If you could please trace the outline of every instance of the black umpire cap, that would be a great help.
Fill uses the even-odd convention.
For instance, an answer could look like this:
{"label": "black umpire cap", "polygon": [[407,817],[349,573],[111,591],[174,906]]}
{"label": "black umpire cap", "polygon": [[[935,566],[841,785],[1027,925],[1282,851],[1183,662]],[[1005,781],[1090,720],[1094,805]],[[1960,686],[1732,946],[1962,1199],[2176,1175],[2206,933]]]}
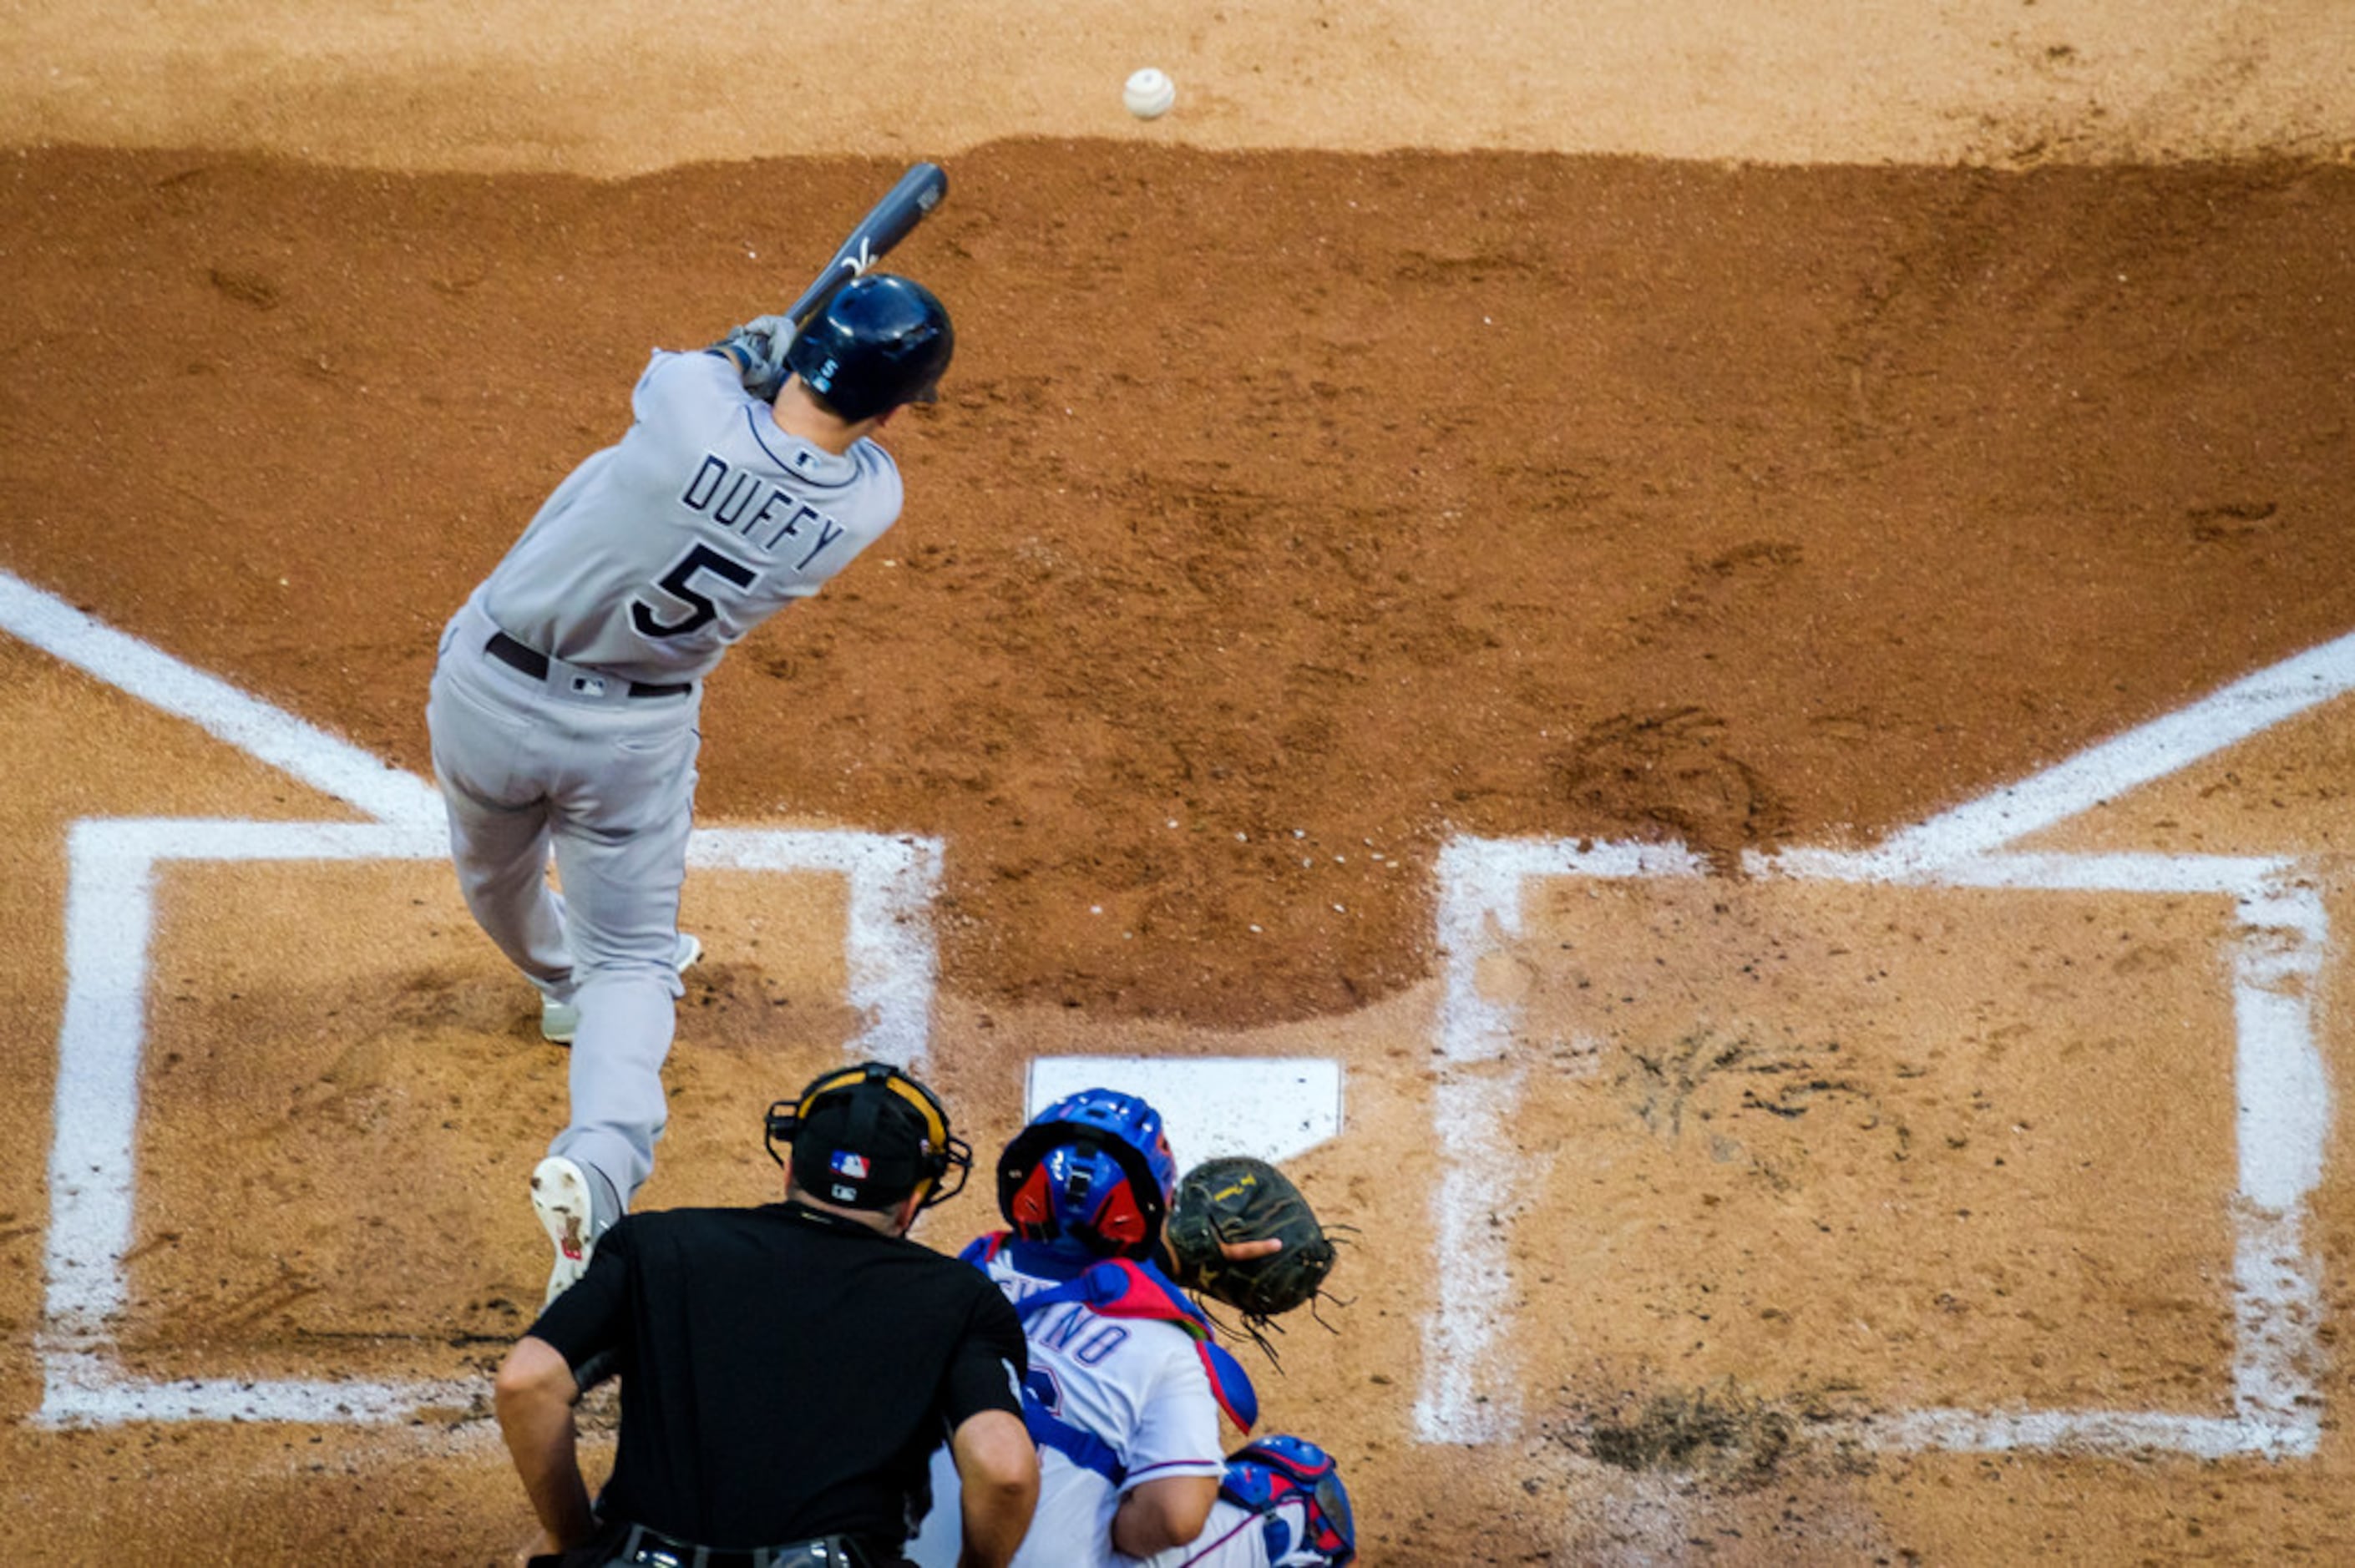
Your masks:
{"label": "black umpire cap", "polygon": [[[951,1134],[944,1108],[928,1087],[887,1063],[870,1062],[820,1075],[794,1101],[776,1101],[768,1111],[766,1131],[769,1152],[783,1165],[777,1143],[792,1144],[791,1173],[800,1190],[826,1202],[861,1210],[886,1210],[924,1187],[922,1207],[928,1207],[961,1191],[971,1162],[970,1146]],[[954,1185],[943,1185],[951,1171],[957,1176]]]}

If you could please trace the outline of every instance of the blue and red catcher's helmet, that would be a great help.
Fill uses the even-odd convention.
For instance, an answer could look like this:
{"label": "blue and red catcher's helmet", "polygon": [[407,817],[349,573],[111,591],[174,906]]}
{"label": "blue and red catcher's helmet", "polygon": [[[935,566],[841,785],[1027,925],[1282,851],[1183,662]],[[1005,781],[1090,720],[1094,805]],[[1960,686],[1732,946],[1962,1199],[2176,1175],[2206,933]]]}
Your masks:
{"label": "blue and red catcher's helmet", "polygon": [[1007,1145],[998,1165],[1000,1209],[1018,1237],[1033,1242],[1071,1244],[1095,1256],[1147,1258],[1158,1239],[1176,1186],[1177,1170],[1158,1111],[1138,1097],[1098,1087],[1069,1096],[1046,1108]]}
{"label": "blue and red catcher's helmet", "polygon": [[801,325],[787,350],[786,365],[842,418],[856,423],[909,402],[933,402],[938,382],[954,355],[954,334],[945,308],[926,288],[904,277],[879,272],[855,278],[837,291]]}

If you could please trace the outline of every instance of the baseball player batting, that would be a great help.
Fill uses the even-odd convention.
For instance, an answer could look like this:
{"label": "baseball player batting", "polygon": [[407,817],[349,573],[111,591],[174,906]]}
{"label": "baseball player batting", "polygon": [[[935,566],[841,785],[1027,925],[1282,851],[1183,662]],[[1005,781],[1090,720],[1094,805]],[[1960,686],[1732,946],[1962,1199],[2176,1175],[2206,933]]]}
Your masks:
{"label": "baseball player batting", "polygon": [[[702,683],[730,646],[793,600],[813,595],[895,522],[903,500],[898,468],[874,437],[901,405],[930,400],[953,353],[953,327],[940,301],[913,281],[864,269],[939,198],[938,169],[920,204],[868,215],[892,221],[859,246],[858,273],[816,294],[806,320],[760,316],[702,351],[655,351],[633,394],[634,422],[618,443],[591,455],[553,491],[517,543],[445,627],[427,707],[432,760],[446,804],[456,876],[476,922],[541,994],[544,1036],[570,1047],[570,1119],[531,1176],[534,1207],[556,1250],[549,1298],[581,1277],[597,1236],[618,1219],[649,1175],[667,1110],[659,1073],[673,1039],[681,972],[701,951],[676,925],[692,812]],[[547,883],[551,849],[562,894]]]}

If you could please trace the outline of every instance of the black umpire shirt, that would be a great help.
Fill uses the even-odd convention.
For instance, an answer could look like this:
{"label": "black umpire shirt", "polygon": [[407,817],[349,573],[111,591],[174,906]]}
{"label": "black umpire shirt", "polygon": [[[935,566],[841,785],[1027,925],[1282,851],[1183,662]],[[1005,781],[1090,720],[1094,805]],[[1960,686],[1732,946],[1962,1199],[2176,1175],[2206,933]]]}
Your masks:
{"label": "black umpire shirt", "polygon": [[1027,1370],[1026,1342],[1017,1313],[984,1272],[913,1243],[798,1204],[655,1212],[627,1216],[599,1240],[588,1273],[546,1309],[529,1331],[559,1351],[576,1372],[593,1356],[612,1349],[623,1381],[616,1463],[598,1512],[705,1546],[747,1549],[839,1533],[888,1552],[901,1546],[927,1488],[929,1456],[963,1420],[988,1409],[1022,1416],[1019,1388]]}

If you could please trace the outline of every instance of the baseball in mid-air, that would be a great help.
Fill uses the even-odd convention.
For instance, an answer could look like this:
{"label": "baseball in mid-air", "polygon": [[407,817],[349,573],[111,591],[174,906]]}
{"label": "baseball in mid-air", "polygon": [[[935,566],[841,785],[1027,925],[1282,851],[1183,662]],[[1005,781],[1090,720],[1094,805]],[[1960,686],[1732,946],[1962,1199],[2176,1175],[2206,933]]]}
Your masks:
{"label": "baseball in mid-air", "polygon": [[1124,102],[1131,113],[1141,119],[1156,119],[1168,111],[1175,101],[1175,84],[1167,73],[1156,68],[1143,68],[1128,77],[1124,90]]}

